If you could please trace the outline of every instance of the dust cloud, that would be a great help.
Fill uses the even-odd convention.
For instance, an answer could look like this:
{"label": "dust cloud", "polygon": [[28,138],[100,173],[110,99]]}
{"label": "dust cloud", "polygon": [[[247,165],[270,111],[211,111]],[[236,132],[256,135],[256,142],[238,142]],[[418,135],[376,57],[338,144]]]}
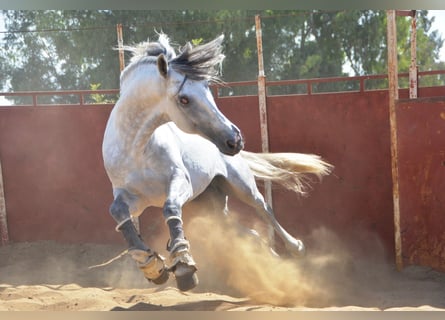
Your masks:
{"label": "dust cloud", "polygon": [[325,228],[315,229],[308,240],[311,244],[306,255],[299,259],[274,255],[264,241],[248,232],[232,214],[228,217],[215,214],[204,214],[191,218],[186,227],[187,235],[191,243],[191,252],[198,264],[199,286],[194,291],[211,291],[243,297],[249,297],[252,301],[280,306],[330,306],[353,303],[369,299],[365,294],[371,286],[379,286],[384,289],[385,281],[391,278],[391,268],[384,258],[384,250],[375,237],[369,236],[368,247],[373,248],[358,260],[337,235]]}
{"label": "dust cloud", "polygon": [[[326,228],[318,228],[302,239],[307,245],[307,255],[299,259],[286,256],[284,250],[278,250],[280,258],[273,254],[265,243],[248,231],[248,227],[256,228],[263,236],[266,229],[262,223],[251,221],[240,223],[239,215],[232,211],[228,217],[219,212],[201,210],[185,217],[185,234],[191,245],[191,252],[197,264],[200,283],[191,293],[214,293],[249,299],[253,302],[275,306],[296,307],[302,306],[319,308],[332,306],[365,305],[373,306],[388,303],[384,293],[396,290],[405,291],[400,285],[401,276],[396,273],[392,264],[385,260],[385,252],[375,235],[360,232],[360,238],[355,247],[345,242],[343,238]],[[159,292],[168,287],[177,287],[173,275],[164,285],[156,286],[145,279],[130,257],[126,255],[105,266],[91,269],[90,266],[100,264],[118,255],[126,248],[125,244],[119,245],[75,244],[61,244],[51,241],[30,243],[18,243],[0,248],[0,282],[18,286],[47,284],[52,285],[74,283],[83,287],[147,289],[151,288]],[[165,244],[168,238],[166,226],[161,235],[148,243],[166,257]],[[362,239],[367,239],[365,246]]]}

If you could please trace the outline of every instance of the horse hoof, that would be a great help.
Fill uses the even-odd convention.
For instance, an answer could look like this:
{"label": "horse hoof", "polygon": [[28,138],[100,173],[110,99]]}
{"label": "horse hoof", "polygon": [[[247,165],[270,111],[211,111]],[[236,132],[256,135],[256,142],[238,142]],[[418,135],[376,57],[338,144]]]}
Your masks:
{"label": "horse hoof", "polygon": [[160,274],[158,278],[154,279],[149,279],[147,278],[148,281],[152,282],[157,285],[160,285],[166,283],[169,278],[169,274],[168,270],[164,268]]}
{"label": "horse hoof", "polygon": [[169,276],[169,271],[166,267],[164,262],[165,258],[155,252],[148,251],[136,249],[133,249],[128,252],[136,262],[139,268],[143,273],[147,280],[156,284],[163,284],[168,280]]}
{"label": "horse hoof", "polygon": [[306,254],[306,249],[304,243],[300,240],[295,240],[289,245],[287,245],[287,249],[293,257],[297,258],[301,258],[305,256]]}
{"label": "horse hoof", "polygon": [[198,277],[196,273],[196,269],[197,270],[195,266],[191,266],[183,263],[178,263],[175,268],[174,272],[177,284],[177,288],[182,291],[187,291],[192,289],[197,286],[199,282]]}

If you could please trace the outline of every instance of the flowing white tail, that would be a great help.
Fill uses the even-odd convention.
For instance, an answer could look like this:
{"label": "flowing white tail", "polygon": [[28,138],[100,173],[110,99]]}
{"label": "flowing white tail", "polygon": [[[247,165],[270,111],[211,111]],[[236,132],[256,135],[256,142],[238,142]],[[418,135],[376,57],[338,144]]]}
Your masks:
{"label": "flowing white tail", "polygon": [[308,187],[312,181],[310,178],[310,174],[314,175],[319,179],[330,173],[333,167],[332,165],[324,161],[318,155],[295,153],[256,153],[245,151],[241,151],[241,156],[245,159],[256,178],[277,183],[285,188],[300,194],[305,194]]}

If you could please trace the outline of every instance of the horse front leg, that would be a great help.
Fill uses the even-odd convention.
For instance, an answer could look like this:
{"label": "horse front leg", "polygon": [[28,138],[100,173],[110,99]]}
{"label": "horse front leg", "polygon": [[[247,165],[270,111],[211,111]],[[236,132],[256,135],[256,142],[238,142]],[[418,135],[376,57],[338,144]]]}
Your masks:
{"label": "horse front leg", "polygon": [[190,253],[190,244],[186,239],[184,234],[182,216],[182,207],[185,203],[192,195],[192,187],[189,179],[185,173],[180,170],[176,170],[173,174],[168,193],[167,199],[163,208],[163,214],[170,233],[170,239],[167,248],[170,253],[170,269],[175,275],[178,289],[185,291],[192,289],[198,284],[198,278],[196,274],[197,268],[194,260]]}
{"label": "horse front leg", "polygon": [[144,274],[145,278],[154,283],[159,285],[164,283],[169,279],[169,274],[164,262],[164,258],[149,248],[143,241],[132,222],[128,204],[124,195],[120,192],[116,197],[110,207],[110,213],[116,222],[117,224],[116,230],[121,232],[128,244],[129,248],[128,252],[132,258],[136,261],[138,267]]}

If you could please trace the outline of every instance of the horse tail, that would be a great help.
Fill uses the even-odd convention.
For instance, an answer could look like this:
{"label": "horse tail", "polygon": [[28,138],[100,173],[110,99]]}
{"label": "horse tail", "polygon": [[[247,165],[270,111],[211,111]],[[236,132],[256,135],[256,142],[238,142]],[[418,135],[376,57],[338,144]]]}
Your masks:
{"label": "horse tail", "polygon": [[316,177],[320,180],[324,176],[329,174],[333,168],[332,165],[324,161],[318,155],[295,153],[255,153],[242,150],[240,154],[247,162],[251,170],[256,178],[274,182],[288,189],[297,193],[304,194],[312,182],[311,175]]}

